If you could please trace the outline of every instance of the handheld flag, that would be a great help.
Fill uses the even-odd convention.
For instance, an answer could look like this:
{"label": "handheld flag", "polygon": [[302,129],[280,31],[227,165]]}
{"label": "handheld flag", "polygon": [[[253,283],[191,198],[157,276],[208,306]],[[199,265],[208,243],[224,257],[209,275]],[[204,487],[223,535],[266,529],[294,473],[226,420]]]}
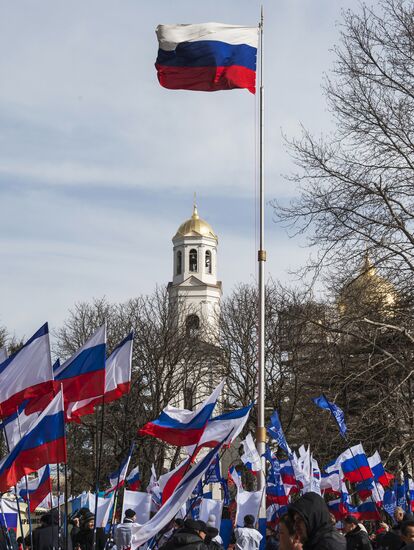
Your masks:
{"label": "handheld flag", "polygon": [[134,444],[132,444],[128,454],[121,464],[118,469],[109,476],[110,488],[105,492],[105,496],[116,490],[124,485],[125,480],[130,461],[134,448]]}
{"label": "handheld flag", "polygon": [[279,418],[277,411],[275,410],[271,416],[270,420],[270,424],[267,428],[267,432],[269,436],[276,440],[277,444],[290,456],[293,454],[285,438],[281,424]]}
{"label": "handheld flag", "polygon": [[66,462],[66,445],[64,423],[63,396],[61,390],[43,412],[29,430],[9,454],[0,463],[0,492],[6,492],[10,487],[15,485],[25,475],[36,471],[46,464]]}
{"label": "handheld flag", "polygon": [[214,448],[198,463],[193,466],[186,474],[176,488],[174,492],[155,515],[144,525],[132,524],[132,550],[135,550],[158,533],[168,524],[186,502],[201,479],[211,462],[217,454],[222,446],[222,442]]}
{"label": "handheld flag", "polygon": [[103,395],[105,386],[105,363],[106,341],[106,326],[102,325],[76,353],[61,365],[58,366],[54,372],[55,380],[63,385],[65,404],[65,411],[71,410],[71,404],[87,399]]}
{"label": "handheld flag", "polygon": [[26,399],[37,398],[42,395],[52,392],[54,388],[50,349],[48,325],[46,322],[20,349],[0,364],[0,415],[4,418],[14,414],[18,406]]}
{"label": "handheld flag", "polygon": [[105,390],[104,395],[97,395],[97,396],[71,403],[68,408],[67,415],[69,419],[77,421],[81,416],[93,413],[96,405],[103,402],[108,403],[120,398],[130,391],[132,359],[133,337],[133,331],[123,340],[117,345],[111,354],[106,360],[105,365]]}
{"label": "handheld flag", "polygon": [[138,491],[141,485],[141,481],[140,476],[139,467],[137,466],[129,473],[126,479],[126,480],[128,484],[128,488],[132,491]]}
{"label": "handheld flag", "polygon": [[347,429],[344,418],[344,414],[342,410],[338,406],[333,403],[328,401],[328,400],[323,393],[322,395],[311,400],[319,407],[330,411],[337,423],[341,434],[344,438],[346,433]]}
{"label": "handheld flag", "polygon": [[21,481],[18,485],[19,496],[27,502],[30,502],[30,512],[33,513],[36,509],[44,500],[48,496],[52,489],[50,474],[50,469],[49,464],[37,471],[37,478],[27,481],[27,488],[25,482]]}
{"label": "handheld flag", "polygon": [[245,88],[254,94],[255,90],[256,63],[258,43],[258,27],[247,27],[217,23],[205,23],[201,24],[184,24],[160,25],[156,28],[156,32],[159,44],[158,56],[155,64],[159,82],[164,88],[202,91],[210,91],[227,90],[237,88]]}
{"label": "handheld flag", "polygon": [[173,445],[182,446],[197,445],[201,437],[210,418],[216,403],[221,393],[224,384],[223,380],[214,390],[195,411],[191,411],[184,409],[179,409],[170,405],[165,408],[157,419],[146,424],[137,433],[141,435],[148,435],[156,437]]}

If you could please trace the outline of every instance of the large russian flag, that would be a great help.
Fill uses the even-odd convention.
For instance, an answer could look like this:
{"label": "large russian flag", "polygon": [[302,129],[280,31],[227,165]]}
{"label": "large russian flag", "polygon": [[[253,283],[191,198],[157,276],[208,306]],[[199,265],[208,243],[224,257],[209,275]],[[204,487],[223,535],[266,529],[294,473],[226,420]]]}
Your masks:
{"label": "large russian flag", "polygon": [[0,364],[0,416],[4,418],[14,414],[19,405],[26,399],[37,398],[53,390],[53,377],[50,350],[48,324],[46,322],[25,344],[25,345]]}
{"label": "large russian flag", "polygon": [[61,390],[46,408],[29,430],[9,454],[0,463],[0,492],[7,492],[10,487],[15,486],[24,475],[37,471],[43,466],[50,463],[66,462],[66,445],[64,425],[64,417],[63,396]]}
{"label": "large russian flag", "polygon": [[337,459],[335,465],[325,469],[327,472],[337,468],[339,466],[343,472],[343,476],[352,483],[356,483],[367,480],[373,479],[374,477],[373,473],[369,465],[367,457],[365,453],[361,443],[345,450]]}
{"label": "large russian flag", "polygon": [[128,336],[117,345],[111,354],[106,360],[105,365],[105,393],[86,399],[71,403],[68,408],[67,415],[70,420],[77,420],[82,416],[93,413],[96,405],[103,402],[108,403],[120,398],[130,390],[132,361],[133,337],[133,331]]}
{"label": "large russian flag", "polygon": [[52,490],[49,465],[46,465],[37,472],[38,476],[35,478],[28,481],[26,487],[26,482],[22,480],[18,485],[19,494],[26,502],[30,502],[30,512],[34,512],[38,506],[42,503]]}
{"label": "large russian flag", "polygon": [[238,88],[247,88],[251,93],[255,93],[256,65],[258,42],[258,27],[248,27],[216,23],[204,23],[202,24],[188,24],[160,25],[156,28],[156,32],[159,44],[158,56],[155,64],[159,82],[164,88],[202,91],[214,91]]}
{"label": "large russian flag", "polygon": [[191,411],[184,409],[180,409],[169,405],[165,408],[157,419],[146,424],[137,433],[141,435],[149,435],[160,439],[174,445],[181,446],[185,446],[196,445],[199,441],[211,416],[213,410],[223,388],[224,380],[214,390],[195,411]]}
{"label": "large russian flag", "polygon": [[58,365],[54,373],[55,379],[63,388],[65,403],[65,410],[69,411],[73,403],[103,395],[105,387],[105,366],[106,344],[106,326],[102,325],[74,355],[61,365]]}

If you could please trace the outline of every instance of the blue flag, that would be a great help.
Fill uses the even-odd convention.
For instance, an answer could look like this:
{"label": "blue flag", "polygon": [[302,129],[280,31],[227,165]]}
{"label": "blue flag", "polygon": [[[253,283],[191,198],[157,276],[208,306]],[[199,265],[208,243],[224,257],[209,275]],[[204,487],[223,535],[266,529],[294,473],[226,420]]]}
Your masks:
{"label": "blue flag", "polygon": [[344,414],[342,410],[338,406],[333,403],[328,401],[324,394],[311,400],[319,407],[330,411],[337,423],[341,434],[344,438],[346,433],[347,429],[344,418]]}
{"label": "blue flag", "polygon": [[277,411],[275,410],[271,416],[270,420],[270,424],[267,428],[267,432],[269,436],[276,440],[277,444],[290,456],[292,455],[292,452],[288,445],[284,435]]}

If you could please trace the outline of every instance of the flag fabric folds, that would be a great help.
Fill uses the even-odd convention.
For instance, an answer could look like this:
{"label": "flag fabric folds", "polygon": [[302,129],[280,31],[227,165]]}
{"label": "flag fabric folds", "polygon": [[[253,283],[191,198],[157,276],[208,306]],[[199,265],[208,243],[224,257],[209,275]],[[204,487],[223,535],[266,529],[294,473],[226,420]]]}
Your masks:
{"label": "flag fabric folds", "polygon": [[130,390],[132,360],[133,338],[133,331],[128,336],[117,345],[111,354],[106,360],[105,365],[105,390],[104,395],[97,395],[97,396],[71,403],[68,409],[67,415],[72,420],[76,420],[85,415],[93,413],[96,405],[103,402],[108,403],[120,398]]}
{"label": "flag fabric folds", "polygon": [[52,490],[49,465],[46,465],[37,472],[38,476],[34,479],[29,480],[26,487],[26,482],[22,480],[18,485],[19,496],[27,502],[30,502],[30,512],[33,513],[49,494]]}
{"label": "flag fabric folds", "polygon": [[157,419],[146,424],[137,432],[141,435],[149,435],[160,439],[174,445],[182,446],[197,445],[210,418],[215,405],[224,385],[223,380],[215,389],[210,396],[206,398],[199,408],[194,411],[190,411],[185,409],[181,409],[168,405]]}
{"label": "flag fabric folds", "polygon": [[[30,428],[36,420],[40,413],[36,412],[29,414],[25,410],[30,400],[26,399],[17,409],[14,413],[3,420],[0,425],[4,431],[6,438],[6,442],[10,451],[14,448],[21,438]],[[49,401],[54,397],[51,394]],[[44,405],[47,405],[46,401]]]}
{"label": "flag fabric folds", "polygon": [[201,91],[215,91],[239,88],[247,88],[251,93],[255,93],[256,65],[258,42],[258,27],[247,27],[210,22],[212,23],[159,25],[156,29],[159,47],[156,65],[158,80],[163,87],[170,89],[179,89]]}
{"label": "flag fabric folds", "polygon": [[132,550],[134,550],[141,546],[164,528],[178,512],[190,496],[207,469],[211,462],[217,454],[222,446],[222,442],[207,454],[200,462],[196,464],[189,470],[176,488],[174,492],[154,516],[144,525],[132,524],[131,528],[132,536]]}
{"label": "flag fabric folds", "polygon": [[267,432],[269,436],[276,440],[277,443],[289,456],[292,455],[292,451],[287,443],[279,418],[277,411],[275,410],[272,414],[270,418],[270,424],[267,428]]}
{"label": "flag fabric folds", "polygon": [[330,411],[337,423],[341,434],[344,437],[346,433],[347,429],[345,422],[343,410],[333,403],[328,401],[328,400],[323,393],[322,395],[311,400],[319,407]]}
{"label": "flag fabric folds", "polygon": [[76,353],[61,365],[58,366],[54,372],[55,380],[59,382],[63,387],[65,403],[65,410],[71,410],[73,403],[103,395],[105,387],[105,364],[106,342],[106,326],[102,325]]}
{"label": "flag fabric folds", "polygon": [[14,414],[18,406],[26,399],[38,398],[43,395],[52,391],[54,387],[50,350],[48,325],[46,322],[18,351],[10,356],[0,364],[0,415],[4,418]]}
{"label": "flag fabric folds", "polygon": [[253,472],[257,472],[262,470],[261,458],[257,451],[256,447],[253,440],[251,433],[249,432],[246,437],[242,442],[244,454],[240,457],[243,463]]}
{"label": "flag fabric folds", "polygon": [[13,449],[0,463],[0,492],[6,492],[10,487],[15,485],[25,475],[36,471],[46,464],[66,462],[66,446],[64,420],[63,397],[61,390],[42,413],[30,429]]}
{"label": "flag fabric folds", "polygon": [[379,482],[383,487],[387,487],[394,478],[394,476],[386,472],[383,466],[380,455],[377,450],[371,457],[368,457],[368,462],[371,469],[373,473],[375,480]]}
{"label": "flag fabric folds", "polygon": [[330,465],[329,467],[325,467],[325,471],[329,473],[336,470],[341,469],[344,477],[353,483],[357,483],[361,481],[373,479],[374,477],[373,473],[369,465],[368,460],[361,443],[345,450],[337,459],[334,464]]}
{"label": "flag fabric folds", "polygon": [[117,470],[109,475],[110,488],[104,493],[107,495],[112,492],[123,486],[125,481],[126,476],[129,465],[134,448],[134,444],[132,444],[127,457],[123,461]]}
{"label": "flag fabric folds", "polygon": [[[247,422],[253,404],[250,404],[249,406],[229,412],[213,418],[209,420],[203,433],[198,443],[198,447],[214,447],[227,436],[228,436],[224,443],[225,446],[229,446],[240,433]],[[193,452],[194,448],[188,448],[189,455]]]}
{"label": "flag fabric folds", "polygon": [[131,471],[126,478],[126,480],[128,484],[128,488],[132,491],[138,491],[141,485],[141,482],[139,468],[138,466],[131,470]]}

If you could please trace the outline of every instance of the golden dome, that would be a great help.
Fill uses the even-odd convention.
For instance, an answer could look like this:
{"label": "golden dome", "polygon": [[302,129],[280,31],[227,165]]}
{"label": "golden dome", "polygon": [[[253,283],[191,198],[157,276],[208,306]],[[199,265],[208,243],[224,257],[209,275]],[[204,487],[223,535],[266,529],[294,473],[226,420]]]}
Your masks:
{"label": "golden dome", "polygon": [[351,280],[342,290],[339,297],[339,308],[342,314],[347,310],[352,309],[364,308],[369,305],[375,307],[375,305],[381,309],[385,309],[392,308],[395,304],[397,298],[397,294],[393,285],[387,280],[379,275],[375,267],[370,260],[367,253],[364,262],[360,272],[357,277]]}
{"label": "golden dome", "polygon": [[174,237],[174,239],[178,237],[193,236],[200,236],[212,238],[217,241],[218,239],[213,230],[211,226],[204,220],[199,217],[196,205],[194,203],[193,212],[191,218],[182,223],[179,227]]}

